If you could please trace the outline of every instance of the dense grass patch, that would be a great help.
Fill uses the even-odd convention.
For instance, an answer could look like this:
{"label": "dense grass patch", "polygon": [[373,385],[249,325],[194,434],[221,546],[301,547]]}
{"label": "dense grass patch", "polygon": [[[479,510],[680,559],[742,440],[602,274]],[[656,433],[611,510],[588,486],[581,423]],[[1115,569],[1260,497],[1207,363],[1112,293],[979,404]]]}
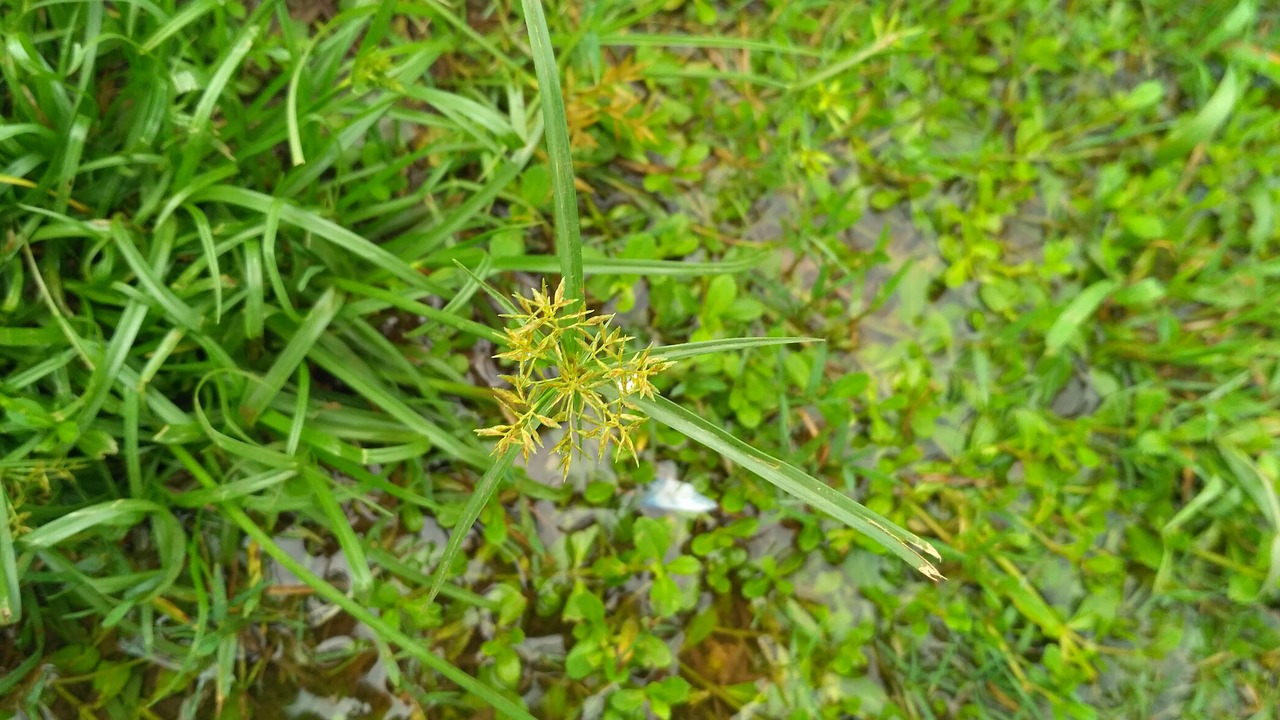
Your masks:
{"label": "dense grass patch", "polygon": [[[1277,183],[1280,160],[1280,17],[1263,3],[1019,3],[636,2],[450,4],[415,3],[15,3],[0,15],[0,572],[0,711],[90,717],[279,717],[284,706],[352,717],[469,717],[484,711],[542,717],[1269,717],[1277,714],[1280,504]],[[652,377],[658,396],[631,398],[637,461],[579,458],[564,484],[474,432],[516,420],[493,395],[513,366],[493,359],[513,338],[501,297],[561,281],[567,297],[675,364]],[[694,518],[645,514],[636,497],[670,466],[720,507]]]}

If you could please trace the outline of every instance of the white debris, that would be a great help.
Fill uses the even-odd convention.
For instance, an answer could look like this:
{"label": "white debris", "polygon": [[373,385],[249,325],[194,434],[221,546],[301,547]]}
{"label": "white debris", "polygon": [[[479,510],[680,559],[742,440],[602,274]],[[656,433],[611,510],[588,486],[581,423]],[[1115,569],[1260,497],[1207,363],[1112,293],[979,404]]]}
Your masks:
{"label": "white debris", "polygon": [[674,463],[659,463],[656,479],[648,485],[639,505],[646,509],[666,513],[682,513],[697,514],[709,512],[719,507],[715,501],[699,493],[693,485],[676,479]]}

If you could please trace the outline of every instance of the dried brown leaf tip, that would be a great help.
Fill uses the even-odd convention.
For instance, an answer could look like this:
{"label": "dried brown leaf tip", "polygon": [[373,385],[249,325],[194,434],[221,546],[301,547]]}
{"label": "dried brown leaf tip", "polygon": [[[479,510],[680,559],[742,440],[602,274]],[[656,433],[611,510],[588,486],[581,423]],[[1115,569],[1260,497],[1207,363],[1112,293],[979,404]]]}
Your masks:
{"label": "dried brown leaf tip", "polygon": [[510,422],[475,431],[480,435],[499,438],[493,454],[498,455],[518,447],[526,460],[542,445],[537,432],[541,427],[564,428],[564,433],[553,449],[560,457],[560,469],[566,478],[575,453],[583,453],[583,440],[598,440],[598,457],[602,460],[610,444],[636,458],[636,449],[632,434],[644,420],[634,413],[633,397],[651,398],[655,392],[652,379],[673,363],[652,357],[649,349],[636,353],[626,349],[631,338],[609,325],[612,315],[592,316],[591,311],[564,297],[563,280],[554,292],[548,292],[545,282],[540,290],[535,288],[529,297],[514,295],[519,311],[506,316],[514,326],[505,330],[506,349],[493,357],[517,365],[515,374],[503,376],[512,386],[494,392]]}

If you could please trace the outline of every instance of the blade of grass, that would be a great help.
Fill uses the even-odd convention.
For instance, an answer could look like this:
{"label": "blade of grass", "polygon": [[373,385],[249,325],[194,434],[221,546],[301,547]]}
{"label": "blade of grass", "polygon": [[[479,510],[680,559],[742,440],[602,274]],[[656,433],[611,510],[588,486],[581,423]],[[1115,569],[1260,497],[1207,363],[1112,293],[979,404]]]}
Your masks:
{"label": "blade of grass", "polygon": [[1187,154],[1195,145],[1208,141],[1228,119],[1240,96],[1242,84],[1235,69],[1229,68],[1216,90],[1205,105],[1197,114],[1178,123],[1165,139],[1157,153],[1157,159],[1163,162],[1169,161],[1178,156]]}
{"label": "blade of grass", "polygon": [[299,363],[297,370],[297,379],[296,383],[297,393],[295,399],[294,412],[289,424],[289,429],[286,444],[286,453],[296,456],[305,426],[310,396],[311,375],[306,363]]}
{"label": "blade of grass", "polygon": [[821,70],[791,84],[787,91],[792,92],[799,91],[822,83],[865,62],[873,57],[888,51],[899,42],[921,34],[925,31],[920,28],[912,28],[906,30],[885,34],[868,47],[864,48],[841,60],[834,62]]}
{"label": "blade of grass", "polygon": [[[746,271],[758,266],[761,258],[755,256],[737,260],[716,262],[695,262],[616,258],[591,258],[583,260],[583,270],[592,274],[617,274],[651,276],[700,277],[709,274],[729,274]],[[493,268],[494,272],[509,271],[541,272],[548,273],[556,271],[551,257],[526,255],[495,258]]]}
{"label": "blade of grass", "polygon": [[621,32],[607,34],[600,37],[600,45],[630,47],[686,47],[748,50],[813,57],[825,57],[828,53],[814,48],[770,42],[746,38],[722,36],[699,36],[675,34],[649,34]]}
{"label": "blade of grass", "polygon": [[500,138],[516,135],[515,130],[503,116],[494,110],[474,100],[452,93],[432,88],[411,87],[406,89],[406,95],[433,107],[488,149],[496,153],[502,151],[492,135]]}
{"label": "blade of grass", "polygon": [[[702,277],[706,275],[741,273],[758,266],[761,260],[761,256],[750,256],[740,259],[712,262],[702,262],[621,258],[583,258],[583,274],[594,275],[618,274],[627,275],[681,277]],[[545,255],[522,255],[493,258],[491,269],[483,277],[502,272],[516,271],[546,274],[559,272],[558,258]],[[441,267],[456,263],[466,267],[478,265],[486,253],[478,248],[468,248],[460,251],[435,253],[418,264],[423,267]]]}
{"label": "blade of grass", "polygon": [[[385,446],[396,443],[427,445],[421,435],[383,413],[346,406],[336,407],[327,404],[313,413],[307,408],[303,408],[310,417],[305,425],[303,438],[312,446],[366,464],[374,464],[369,455],[378,448],[363,446],[381,444]],[[296,408],[296,404],[291,406],[287,397],[282,393],[277,402],[262,416],[261,423],[283,433],[291,424],[283,413],[286,407]],[[349,445],[340,449],[342,442],[353,442],[361,446]]]}
{"label": "blade of grass", "polygon": [[161,26],[155,30],[152,34],[142,45],[140,49],[143,53],[150,53],[157,49],[164,41],[178,33],[186,26],[197,20],[204,14],[212,10],[220,4],[215,0],[201,0],[182,7],[182,11],[170,18]]}
{"label": "blade of grass", "polygon": [[470,277],[473,282],[481,289],[497,304],[508,314],[513,315],[518,314],[518,311],[508,298],[491,285],[484,281],[482,277],[473,272],[467,267],[461,263],[455,260],[454,264]]}
{"label": "blade of grass", "polygon": [[793,87],[785,82],[766,75],[754,73],[727,71],[711,68],[689,67],[668,68],[664,67],[646,71],[646,77],[654,79],[664,79],[668,78],[734,82],[782,90],[787,90]]}
{"label": "blade of grass", "polygon": [[[0,675],[0,697],[12,698],[11,691],[25,681],[29,680],[31,672],[44,661],[44,633],[40,632],[37,637],[37,645],[34,652],[15,666],[8,674]],[[33,611],[32,616],[33,625],[39,623],[38,614]],[[28,712],[28,717],[36,716],[36,713]]]}
{"label": "blade of grass", "polygon": [[137,280],[151,298],[169,317],[188,330],[197,330],[201,323],[199,314],[182,300],[156,276],[151,265],[145,260],[125,228],[118,219],[111,223],[110,234],[121,254],[134,273]]}
{"label": "blade of grass", "polygon": [[163,226],[173,213],[201,189],[212,186],[236,176],[240,170],[235,164],[226,164],[208,171],[194,177],[179,189],[173,192],[170,198],[161,209],[154,222],[157,227]]}
{"label": "blade of grass", "polygon": [[578,214],[577,199],[564,103],[558,75],[558,70],[541,0],[522,0],[540,94],[552,183],[557,255],[565,285],[565,295],[572,300],[584,301],[584,288],[581,241]]}
{"label": "blade of grass", "polygon": [[651,351],[651,356],[671,360],[679,359],[701,355],[733,351],[759,347],[812,342],[826,342],[822,339],[811,337],[746,337],[742,338],[732,338],[655,347]]}
{"label": "blade of grass", "polygon": [[460,551],[463,541],[485,506],[497,491],[501,480],[511,467],[517,453],[517,448],[510,448],[496,459],[473,489],[451,532],[426,598],[426,604],[432,602],[447,579],[454,560]]}
{"label": "blade of grass", "polygon": [[264,227],[261,242],[264,266],[276,300],[284,314],[290,319],[296,322],[301,321],[294,306],[283,278],[277,258],[276,251],[281,208],[283,201],[277,200],[269,206],[264,218]]}
{"label": "blade of grass", "polygon": [[299,475],[296,470],[274,470],[243,477],[232,481],[222,482],[211,488],[199,488],[172,495],[172,502],[179,507],[197,508],[212,504],[227,502],[254,495],[279,485]]}
{"label": "blade of grass", "polygon": [[75,178],[79,171],[80,162],[84,151],[91,125],[89,118],[85,116],[77,116],[73,122],[59,149],[59,161],[56,165],[57,173],[53,181],[56,187],[54,211],[61,214],[71,203],[71,193],[75,183]]}
{"label": "blade of grass", "polygon": [[396,0],[383,0],[377,4],[377,11],[369,26],[355,55],[355,59],[358,64],[375,51],[385,35],[390,24],[396,8]]}
{"label": "blade of grass", "polygon": [[223,304],[222,295],[222,281],[215,244],[211,227],[205,214],[198,208],[194,206],[187,206],[186,209],[191,216],[196,228],[209,272],[214,295],[214,324],[219,324],[221,320]]}
{"label": "blade of grass", "polygon": [[490,40],[473,28],[465,17],[458,17],[448,5],[440,0],[426,0],[425,5],[433,9],[438,17],[480,47],[523,80],[528,80],[527,70],[523,66],[512,59]]}
{"label": "blade of grass", "polygon": [[332,287],[324,292],[298,327],[290,334],[288,343],[266,374],[259,380],[250,382],[241,404],[241,415],[249,426],[253,425],[275,397],[283,388],[288,378],[304,361],[310,349],[325,331],[343,305],[342,299]]}
{"label": "blade of grass", "polygon": [[363,141],[370,129],[381,120],[396,102],[396,98],[392,96],[376,102],[371,99],[369,105],[354,117],[347,119],[342,128],[335,133],[318,157],[314,157],[302,165],[288,172],[285,178],[274,192],[280,197],[290,197],[296,195],[303,189],[313,184],[338,161],[340,157],[358,142]]}
{"label": "blade of grass", "polygon": [[358,347],[365,357],[376,358],[380,377],[395,386],[411,386],[410,395],[432,402],[437,400],[435,391],[424,374],[408,358],[405,352],[363,317],[342,318],[334,325],[338,335],[345,339],[349,347]]}
{"label": "blade of grass", "polygon": [[442,310],[446,312],[457,313],[464,307],[468,306],[472,298],[483,282],[479,279],[487,276],[492,265],[492,256],[486,254],[481,261],[474,273],[468,271],[466,280]]}
{"label": "blade of grass", "polygon": [[[17,563],[11,531],[10,512],[6,489],[9,483],[3,481],[0,485],[0,577],[0,627],[16,624],[22,619],[22,608]],[[5,471],[0,468],[0,479]]]}
{"label": "blade of grass", "polygon": [[920,538],[795,467],[754,448],[704,419],[660,396],[651,399],[633,398],[635,406],[650,417],[719,453],[788,493],[866,535],[931,579],[942,580],[942,575],[925,555],[940,561],[941,557],[935,549]]}
{"label": "blade of grass", "polygon": [[285,111],[286,115],[286,130],[290,155],[290,161],[293,167],[297,167],[307,163],[301,137],[301,126],[298,119],[298,92],[303,72],[310,55],[323,35],[317,34],[303,48],[300,54],[294,61],[294,66],[291,73],[286,95]]}
{"label": "blade of grass", "polygon": [[147,310],[146,306],[132,300],[122,314],[115,334],[89,380],[84,395],[84,404],[76,420],[79,433],[85,433],[96,418],[116,382],[119,371],[124,364],[145,319]]}
{"label": "blade of grass", "polygon": [[1071,301],[1054,322],[1047,333],[1045,341],[1046,354],[1051,355],[1058,353],[1117,286],[1117,282],[1107,279],[1096,282],[1082,291]]}
{"label": "blade of grass", "polygon": [[[417,570],[383,548],[375,546],[369,549],[369,557],[380,567],[417,587],[428,587],[435,582],[434,575],[428,575]],[[454,600],[462,601],[470,607],[482,608],[494,612],[501,611],[501,603],[497,601],[450,583],[444,583],[441,587],[439,594]]]}
{"label": "blade of grass", "polygon": [[242,265],[243,287],[246,300],[243,315],[243,320],[246,338],[256,340],[263,336],[266,310],[265,305],[265,287],[263,277],[263,257],[258,237],[249,237],[244,243],[242,250]]}
{"label": "blade of grass", "polygon": [[[194,394],[193,410],[196,420],[207,438],[218,448],[231,455],[272,468],[296,469],[301,461],[293,457],[261,445],[232,437],[215,428],[209,414],[205,411],[202,399],[204,386],[209,383],[213,383],[216,389],[220,377],[232,375],[232,371],[218,370],[206,374],[197,385]],[[238,435],[245,436],[238,428],[232,428]],[[228,422],[229,418],[224,415],[221,420]]]}
{"label": "blade of grass", "polygon": [[182,187],[194,174],[204,156],[204,150],[209,142],[209,126],[212,122],[212,116],[223,91],[231,80],[233,74],[250,51],[261,30],[260,22],[272,4],[263,2],[254,12],[252,17],[247,21],[232,46],[228,49],[205,87],[204,92],[192,113],[188,133],[188,141],[183,147],[182,155],[183,161],[175,176],[175,184]]}
{"label": "blade of grass", "polygon": [[366,599],[373,583],[372,575],[360,539],[352,528],[349,520],[334,495],[330,480],[310,466],[303,466],[301,473],[311,491],[311,495],[318,505],[346,558],[352,589],[358,599]]}
{"label": "blade of grass", "polygon": [[141,460],[139,454],[140,420],[141,392],[126,386],[120,389],[123,400],[121,411],[121,419],[123,423],[123,450],[125,458],[125,465],[130,497],[140,498],[145,497],[147,492],[142,473]]}

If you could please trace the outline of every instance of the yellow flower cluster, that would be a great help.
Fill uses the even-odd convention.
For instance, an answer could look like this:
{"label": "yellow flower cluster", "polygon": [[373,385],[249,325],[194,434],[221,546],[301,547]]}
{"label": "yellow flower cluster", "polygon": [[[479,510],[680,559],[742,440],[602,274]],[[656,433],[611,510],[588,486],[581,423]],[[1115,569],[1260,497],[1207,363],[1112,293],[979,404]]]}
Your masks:
{"label": "yellow flower cluster", "polygon": [[516,321],[516,327],[505,330],[507,350],[493,357],[517,364],[516,374],[502,376],[512,387],[494,391],[512,422],[475,431],[480,435],[499,438],[493,454],[500,455],[518,446],[526,460],[542,444],[538,434],[539,427],[565,428],[563,436],[552,450],[559,455],[559,467],[566,478],[574,453],[583,453],[583,440],[598,440],[598,456],[602,460],[609,444],[616,445],[619,453],[625,448],[635,459],[636,449],[631,434],[644,419],[627,411],[635,409],[629,399],[654,396],[653,377],[672,364],[650,356],[650,348],[635,354],[625,347],[632,338],[609,326],[612,315],[594,316],[576,300],[565,299],[563,280],[552,295],[544,283],[541,290],[533,289],[531,298],[514,295],[519,307],[518,313],[502,316]]}

